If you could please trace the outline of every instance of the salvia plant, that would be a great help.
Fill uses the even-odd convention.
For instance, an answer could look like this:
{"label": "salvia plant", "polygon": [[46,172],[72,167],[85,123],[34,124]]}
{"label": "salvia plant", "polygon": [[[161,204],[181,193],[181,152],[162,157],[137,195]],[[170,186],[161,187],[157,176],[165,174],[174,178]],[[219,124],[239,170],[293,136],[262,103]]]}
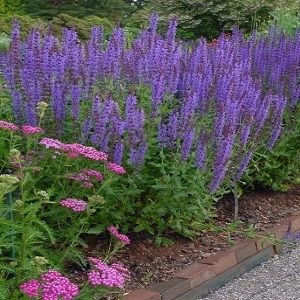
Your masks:
{"label": "salvia plant", "polygon": [[201,229],[201,222],[213,216],[213,201],[229,190],[234,190],[258,148],[272,149],[282,132],[284,112],[296,110],[299,99],[300,31],[289,37],[273,27],[265,37],[254,33],[246,39],[241,31],[234,29],[230,36],[223,34],[212,43],[202,38],[197,42],[186,43],[176,40],[176,20],[171,20],[167,32],[164,36],[157,32],[158,18],[154,13],[147,29],[141,31],[137,37],[128,44],[122,28],[116,27],[108,40],[104,39],[102,26],[93,28],[88,42],[79,41],[76,31],[63,29],[63,38],[59,39],[51,34],[51,30],[45,35],[34,29],[25,40],[20,40],[20,28],[17,22],[13,24],[10,50],[4,60],[4,75],[10,93],[13,112],[16,123],[38,126],[38,104],[43,101],[49,105],[49,112],[45,118],[43,126],[49,135],[59,137],[65,141],[76,140],[106,153],[112,162],[125,165],[129,173],[103,189],[107,200],[105,207],[94,220],[111,220],[127,229],[134,227],[134,231],[162,232],[170,228],[187,236],[193,235],[190,224]]}
{"label": "salvia plant", "polygon": [[[136,38],[127,41],[122,28],[116,27],[108,40],[104,38],[102,27],[93,27],[89,41],[81,41],[74,30],[63,29],[61,40],[50,33],[42,34],[34,28],[24,41],[20,36],[20,25],[15,22],[12,29],[9,51],[0,55],[0,69],[6,81],[1,84],[1,90],[0,131],[0,232],[0,298],[3,294],[5,299],[20,299],[27,297],[42,299],[87,299],[123,288],[129,273],[125,267],[110,259],[114,253],[131,241],[111,223],[125,230],[146,231],[151,234],[158,234],[156,244],[165,244],[171,242],[161,234],[170,230],[191,238],[205,227],[205,222],[214,216],[214,202],[228,192],[234,191],[237,212],[238,189],[242,177],[258,152],[272,150],[282,133],[294,125],[288,118],[297,112],[300,92],[300,31],[288,36],[273,27],[265,37],[255,33],[246,39],[241,31],[234,29],[231,35],[223,34],[211,43],[202,38],[197,42],[183,42],[176,39],[176,20],[171,20],[166,35],[157,32],[158,16],[153,14],[148,28],[140,32]],[[100,257],[85,257],[81,250],[87,245],[82,235],[104,233],[107,229],[116,241],[116,246]],[[64,266],[72,261],[87,269],[86,283],[77,283],[68,275]]]}

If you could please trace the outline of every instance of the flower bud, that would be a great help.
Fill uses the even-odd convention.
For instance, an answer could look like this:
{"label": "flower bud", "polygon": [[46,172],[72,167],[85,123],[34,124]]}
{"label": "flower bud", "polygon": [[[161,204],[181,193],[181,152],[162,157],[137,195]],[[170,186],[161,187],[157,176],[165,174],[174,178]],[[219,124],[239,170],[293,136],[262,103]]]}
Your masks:
{"label": "flower bud", "polygon": [[18,199],[14,202],[15,209],[16,208],[21,208],[23,205],[24,204],[22,200]]}
{"label": "flower bud", "polygon": [[98,195],[94,195],[88,198],[88,199],[91,204],[105,204],[105,201],[103,197]]}
{"label": "flower bud", "polygon": [[38,196],[44,200],[49,200],[50,198],[47,192],[45,191],[39,191],[37,192],[37,196]]}

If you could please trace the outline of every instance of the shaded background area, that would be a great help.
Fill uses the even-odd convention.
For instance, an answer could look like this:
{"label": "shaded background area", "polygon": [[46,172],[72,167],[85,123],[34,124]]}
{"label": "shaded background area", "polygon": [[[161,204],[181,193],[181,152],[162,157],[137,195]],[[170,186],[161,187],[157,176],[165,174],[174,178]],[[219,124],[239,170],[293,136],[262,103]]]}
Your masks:
{"label": "shaded background area", "polygon": [[248,32],[254,29],[264,30],[271,24],[275,23],[286,27],[289,32],[295,30],[300,23],[299,11],[300,5],[300,0],[279,1],[275,0],[232,0],[228,1],[218,0],[167,0],[163,1],[157,0],[0,0],[0,31],[7,33],[9,21],[13,15],[19,15],[22,23],[29,27],[36,23],[39,28],[45,26],[45,22],[51,22],[55,26],[75,27],[79,32],[81,38],[87,38],[85,31],[89,30],[90,26],[104,24],[109,30],[116,24],[120,24],[133,34],[147,23],[151,14],[157,11],[161,20],[161,30],[165,29],[167,22],[170,18],[176,17],[178,21],[178,37],[185,39],[196,39],[203,35],[209,39],[215,38],[223,31],[230,31],[232,26],[236,25]]}

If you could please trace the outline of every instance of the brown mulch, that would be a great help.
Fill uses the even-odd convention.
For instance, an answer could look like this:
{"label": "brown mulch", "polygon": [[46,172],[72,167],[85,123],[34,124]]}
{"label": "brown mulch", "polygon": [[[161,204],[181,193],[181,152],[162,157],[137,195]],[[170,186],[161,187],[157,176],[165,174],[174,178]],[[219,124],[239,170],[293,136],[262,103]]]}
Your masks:
{"label": "brown mulch", "polygon": [[[116,254],[116,260],[123,262],[129,268],[132,273],[132,279],[128,283],[126,287],[126,293],[135,289],[146,287],[150,284],[170,279],[174,273],[193,263],[231,246],[227,233],[219,233],[205,232],[198,235],[193,241],[177,236],[172,236],[174,244],[167,247],[157,247],[154,243],[153,238],[146,235],[129,235],[132,241],[131,245],[127,246],[122,253]],[[252,191],[242,196],[239,202],[240,207],[239,214],[239,219],[245,223],[241,225],[241,228],[246,228],[248,224],[253,224],[257,230],[265,230],[279,223],[283,219],[291,215],[293,211],[300,209],[300,186],[296,186],[286,192],[258,191]],[[217,208],[217,216],[215,219],[216,224],[223,227],[233,222],[233,201],[229,196],[219,201]],[[88,254],[94,256],[99,255],[103,249],[107,249],[108,241],[97,237],[92,237],[88,239],[89,247]],[[245,239],[241,235],[237,235],[232,238],[238,240]],[[75,272],[79,277],[81,272]]]}

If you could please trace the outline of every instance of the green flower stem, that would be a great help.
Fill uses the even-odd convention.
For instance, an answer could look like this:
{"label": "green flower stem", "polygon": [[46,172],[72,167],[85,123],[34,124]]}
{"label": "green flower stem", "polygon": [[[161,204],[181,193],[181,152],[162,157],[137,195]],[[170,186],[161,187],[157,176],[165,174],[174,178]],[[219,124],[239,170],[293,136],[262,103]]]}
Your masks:
{"label": "green flower stem", "polygon": [[76,236],[72,239],[71,245],[64,251],[64,255],[63,253],[61,260],[60,258],[60,264],[63,263],[64,260],[68,253],[69,253],[70,249],[72,249],[75,243],[79,241],[78,240],[79,236],[83,233],[83,230],[86,225],[87,224],[82,224],[82,225]]}
{"label": "green flower stem", "polygon": [[234,207],[234,221],[237,221],[238,220],[239,206],[239,198],[238,196],[236,182],[233,187],[233,191]]}
{"label": "green flower stem", "polygon": [[[13,222],[13,201],[12,192],[11,192],[7,194],[6,204],[9,206],[9,210],[7,216],[8,219]],[[10,250],[10,255],[11,259],[15,260],[16,256],[15,238],[15,235],[13,231],[11,231],[12,246]]]}
{"label": "green flower stem", "polygon": [[111,240],[108,253],[104,260],[104,262],[109,262],[110,258],[116,254],[119,250],[123,248],[123,245],[120,245],[118,241],[118,243],[114,248],[112,251],[110,251],[111,247],[111,242],[112,242]]}

